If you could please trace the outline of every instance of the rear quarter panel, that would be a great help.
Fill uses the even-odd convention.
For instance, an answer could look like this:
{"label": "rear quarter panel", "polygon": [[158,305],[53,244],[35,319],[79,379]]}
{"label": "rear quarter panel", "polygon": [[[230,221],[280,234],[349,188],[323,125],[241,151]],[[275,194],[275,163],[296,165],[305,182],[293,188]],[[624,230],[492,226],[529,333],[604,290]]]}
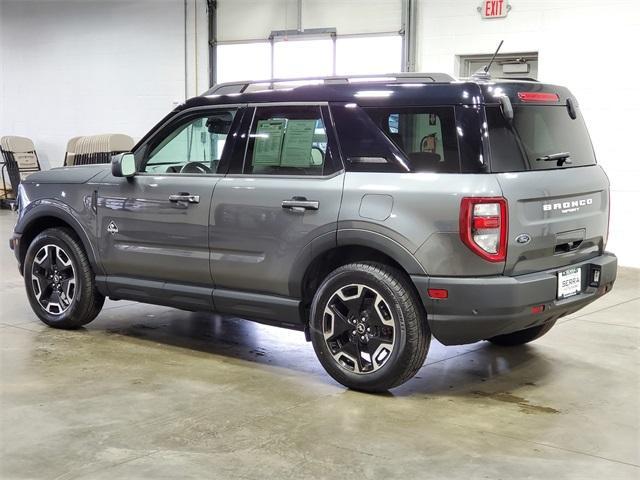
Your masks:
{"label": "rear quarter panel", "polygon": [[408,272],[412,274],[447,275],[494,275],[503,273],[505,263],[490,263],[479,258],[462,243],[459,236],[459,215],[461,198],[467,196],[501,196],[502,192],[495,176],[490,174],[375,173],[347,172],[345,178],[343,199],[338,222],[338,245],[351,243],[354,232],[360,232],[361,236],[376,234],[384,237],[399,250],[411,254],[424,271]]}

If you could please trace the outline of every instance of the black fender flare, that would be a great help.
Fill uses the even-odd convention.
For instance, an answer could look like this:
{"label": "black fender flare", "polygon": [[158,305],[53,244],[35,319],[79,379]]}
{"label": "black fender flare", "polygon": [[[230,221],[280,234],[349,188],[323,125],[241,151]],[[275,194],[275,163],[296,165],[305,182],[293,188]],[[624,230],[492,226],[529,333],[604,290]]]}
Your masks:
{"label": "black fender flare", "polygon": [[310,265],[322,255],[331,250],[342,247],[353,246],[367,247],[379,251],[397,262],[405,271],[409,275],[427,276],[427,272],[416,258],[409,250],[393,239],[383,234],[363,229],[341,229],[336,232],[327,233],[316,238],[302,249],[293,266],[289,280],[289,292],[292,297],[301,298],[304,278]]}
{"label": "black fender flare", "polygon": [[380,251],[395,261],[405,270],[408,275],[426,275],[427,273],[424,268],[412,253],[412,252],[397,241],[387,235],[369,230],[356,228],[346,228],[338,231],[337,240],[337,246],[365,246]]}
{"label": "black fender flare", "polygon": [[104,273],[95,251],[94,245],[90,240],[89,235],[86,230],[79,221],[75,218],[73,209],[68,205],[54,199],[40,199],[29,204],[21,215],[16,225],[15,230],[16,234],[22,234],[30,229],[32,225],[40,219],[47,217],[55,218],[69,225],[81,241],[91,266],[96,275],[103,275]]}

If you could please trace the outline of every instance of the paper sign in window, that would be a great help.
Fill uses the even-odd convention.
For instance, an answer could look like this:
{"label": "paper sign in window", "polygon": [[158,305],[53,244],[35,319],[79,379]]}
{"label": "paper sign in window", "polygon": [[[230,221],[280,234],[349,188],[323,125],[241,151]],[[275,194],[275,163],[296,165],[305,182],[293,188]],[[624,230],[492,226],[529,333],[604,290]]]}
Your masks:
{"label": "paper sign in window", "polygon": [[268,166],[279,166],[282,149],[286,120],[282,119],[273,119],[269,120],[262,120],[258,121],[255,136],[255,140],[253,152],[253,165]]}
{"label": "paper sign in window", "polygon": [[316,119],[309,120],[289,120],[284,141],[282,156],[280,165],[284,167],[301,167],[303,168],[311,166],[311,152],[316,124]]}

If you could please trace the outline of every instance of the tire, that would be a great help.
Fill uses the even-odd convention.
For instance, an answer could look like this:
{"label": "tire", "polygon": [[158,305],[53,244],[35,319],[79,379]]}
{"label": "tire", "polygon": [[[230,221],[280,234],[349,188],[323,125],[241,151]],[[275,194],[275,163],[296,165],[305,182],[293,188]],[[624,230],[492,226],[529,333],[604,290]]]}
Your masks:
{"label": "tire", "polygon": [[40,233],[29,245],[25,258],[23,272],[28,299],[35,314],[46,324],[52,327],[66,329],[75,329],[91,322],[99,313],[104,303],[105,298],[96,288],[94,276],[82,245],[71,230],[64,228],[50,228]]}
{"label": "tire", "polygon": [[547,333],[555,324],[557,320],[553,320],[540,325],[507,334],[496,336],[488,339],[488,341],[496,345],[503,346],[519,346],[528,343],[541,337]]}
{"label": "tire", "polygon": [[[351,389],[369,392],[383,392],[400,385],[412,378],[423,365],[430,345],[431,335],[426,319],[426,313],[410,281],[404,273],[387,265],[367,262],[350,264],[337,268],[325,278],[315,295],[312,303],[310,323],[311,340],[317,357],[329,375],[338,382]],[[358,351],[367,353],[358,356]]]}

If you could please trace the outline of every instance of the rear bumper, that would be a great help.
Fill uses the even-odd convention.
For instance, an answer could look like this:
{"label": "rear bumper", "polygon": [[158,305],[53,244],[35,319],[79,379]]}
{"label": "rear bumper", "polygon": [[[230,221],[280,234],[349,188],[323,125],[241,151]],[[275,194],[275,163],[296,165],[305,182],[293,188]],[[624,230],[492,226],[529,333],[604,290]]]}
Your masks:
{"label": "rear bumper", "polygon": [[[517,331],[554,320],[578,310],[610,291],[616,278],[617,268],[617,259],[615,255],[606,252],[601,256],[561,268],[513,277],[502,276],[490,277],[439,277],[411,276],[426,308],[428,321],[433,335],[443,344],[450,345],[471,343],[499,335]],[[578,294],[561,300],[557,300],[557,272],[571,267],[582,267],[582,291]],[[448,299],[437,300],[427,297],[428,288],[447,289]],[[589,286],[593,270],[599,268],[601,273],[597,286]],[[532,307],[544,305],[544,311],[532,314]]]}

